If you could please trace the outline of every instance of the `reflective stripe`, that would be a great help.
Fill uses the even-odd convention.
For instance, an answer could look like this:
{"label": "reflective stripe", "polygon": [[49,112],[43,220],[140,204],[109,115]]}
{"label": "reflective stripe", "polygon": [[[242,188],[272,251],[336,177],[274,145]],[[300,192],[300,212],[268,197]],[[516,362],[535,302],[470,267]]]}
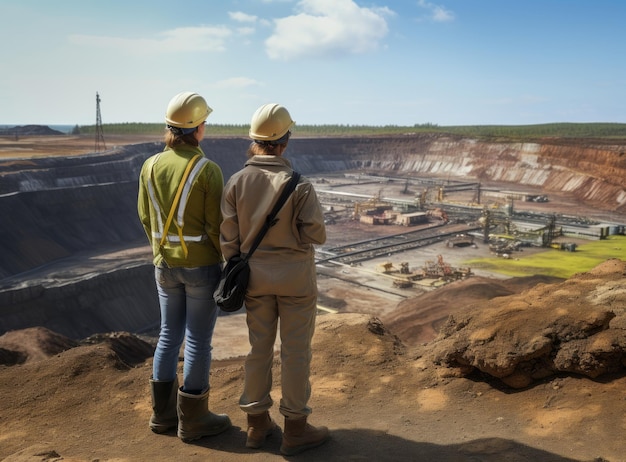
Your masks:
{"label": "reflective stripe", "polygon": [[157,200],[152,179],[152,172],[154,165],[160,156],[162,154],[158,154],[153,157],[150,165],[148,178],[147,179],[147,184],[150,200],[155,210],[155,214],[157,221],[157,225],[160,233],[162,231],[163,225],[162,214],[160,206]]}
{"label": "reflective stripe", "polygon": [[149,177],[147,183],[149,195],[150,199],[155,210],[155,214],[157,221],[157,225],[160,233],[162,231],[163,227],[162,213],[158,202],[156,198],[156,194],[155,193],[154,188],[151,177]]}
{"label": "reflective stripe", "polygon": [[203,157],[198,160],[198,161],[192,170],[185,184],[178,208],[178,212],[177,221],[180,228],[182,229],[184,224],[184,214],[188,200],[192,185],[199,173],[205,165],[209,162],[207,158]]}
{"label": "reflective stripe", "polygon": [[[208,239],[208,235],[204,234],[199,236],[183,236],[183,241],[199,242]],[[169,234],[167,238],[168,242],[180,242],[180,236],[173,234]],[[153,232],[152,237],[159,240],[162,238],[162,234],[158,232]]]}

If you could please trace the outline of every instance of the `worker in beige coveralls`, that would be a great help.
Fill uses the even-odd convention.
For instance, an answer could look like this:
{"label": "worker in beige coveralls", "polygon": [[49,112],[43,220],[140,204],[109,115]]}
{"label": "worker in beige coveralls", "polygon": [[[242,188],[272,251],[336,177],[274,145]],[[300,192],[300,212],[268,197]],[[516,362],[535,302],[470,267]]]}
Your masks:
{"label": "worker in beige coveralls", "polygon": [[[278,323],[280,318],[282,395],[279,411],[285,417],[281,454],[292,455],[320,445],[328,439],[330,433],[326,427],[315,427],[306,422],[311,410],[308,404],[311,393],[310,381],[311,343],[315,325],[317,298],[317,288],[314,245],[324,243],[326,239],[323,212],[312,184],[302,177],[296,188],[277,215],[278,221],[269,230],[249,261],[251,273],[245,304],[251,349],[246,359],[244,389],[240,399],[240,407],[247,414],[248,426],[246,447],[259,448],[277,426],[270,416],[269,411],[273,404],[271,396],[273,355]],[[220,230],[220,243],[225,260],[235,255],[248,252],[272,207],[290,177],[292,170],[290,162],[284,156],[294,123],[287,109],[278,104],[265,104],[253,114],[249,135],[252,140],[244,168],[234,174],[226,184],[221,203],[223,221]]]}

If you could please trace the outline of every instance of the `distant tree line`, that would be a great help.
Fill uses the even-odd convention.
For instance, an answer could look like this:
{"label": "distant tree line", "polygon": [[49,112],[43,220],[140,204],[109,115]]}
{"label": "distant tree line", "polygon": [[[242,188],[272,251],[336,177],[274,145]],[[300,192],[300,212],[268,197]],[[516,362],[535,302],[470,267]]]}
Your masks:
{"label": "distant tree line", "polygon": [[[294,131],[294,137],[357,136],[405,135],[429,133],[458,135],[481,138],[488,137],[519,139],[555,137],[588,138],[626,138],[626,124],[618,123],[556,123],[529,125],[479,125],[457,126],[441,126],[431,123],[424,123],[411,126],[388,125],[382,126],[352,125],[297,125]],[[119,123],[103,125],[104,134],[119,135],[161,135],[164,131],[164,125],[160,123]],[[207,123],[207,135],[247,137],[249,125],[241,124],[213,124]],[[95,134],[96,125],[76,126],[71,133],[84,135]]]}

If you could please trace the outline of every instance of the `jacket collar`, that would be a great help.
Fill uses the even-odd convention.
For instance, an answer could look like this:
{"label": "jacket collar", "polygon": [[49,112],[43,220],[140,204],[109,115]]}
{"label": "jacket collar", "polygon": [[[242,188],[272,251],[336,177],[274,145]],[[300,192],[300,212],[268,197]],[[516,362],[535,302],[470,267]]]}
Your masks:
{"label": "jacket collar", "polygon": [[180,156],[187,158],[191,158],[197,154],[204,156],[204,152],[202,150],[199,146],[193,146],[186,144],[182,144],[171,148],[166,147],[165,152],[170,151],[175,153]]}
{"label": "jacket collar", "polygon": [[281,156],[261,155],[255,155],[246,161],[245,165],[266,166],[278,166],[280,167],[285,166],[291,168],[291,164],[289,160]]}

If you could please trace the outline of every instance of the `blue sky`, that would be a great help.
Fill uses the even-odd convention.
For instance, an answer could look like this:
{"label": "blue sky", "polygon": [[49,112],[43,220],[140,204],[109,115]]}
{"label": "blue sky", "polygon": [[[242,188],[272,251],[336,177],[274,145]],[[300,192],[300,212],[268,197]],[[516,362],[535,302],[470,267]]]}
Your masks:
{"label": "blue sky", "polygon": [[193,0],[182,2],[154,0],[0,0],[0,42],[0,124],[95,124],[97,91],[100,95],[102,122],[162,122],[168,100],[179,91],[196,91],[205,97],[214,111],[207,122],[219,124],[248,124],[254,109],[267,102],[285,104],[298,124],[403,125],[430,123],[441,125],[530,124],[557,122],[626,122],[626,2],[619,0]]}

